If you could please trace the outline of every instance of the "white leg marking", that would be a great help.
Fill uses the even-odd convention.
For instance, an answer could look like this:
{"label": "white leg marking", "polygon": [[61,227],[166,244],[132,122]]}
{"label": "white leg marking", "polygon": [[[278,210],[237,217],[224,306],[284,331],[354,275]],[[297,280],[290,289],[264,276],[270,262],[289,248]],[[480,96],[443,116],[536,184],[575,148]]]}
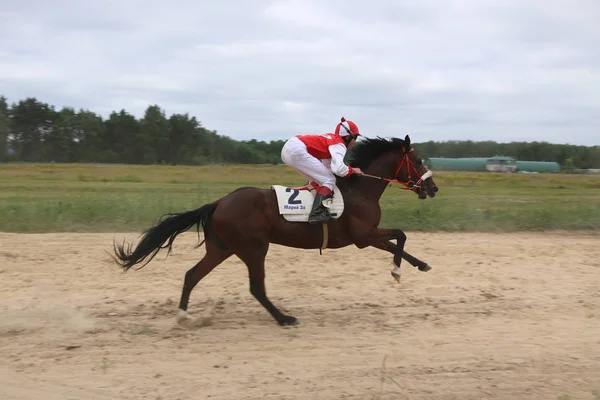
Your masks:
{"label": "white leg marking", "polygon": [[190,317],[187,311],[180,309],[179,308],[178,317],[177,315],[178,320],[184,320],[190,318]]}
{"label": "white leg marking", "polygon": [[399,267],[394,264],[393,263],[393,268],[391,272],[393,277],[395,278],[398,283],[400,283],[401,274],[401,270],[400,267]]}

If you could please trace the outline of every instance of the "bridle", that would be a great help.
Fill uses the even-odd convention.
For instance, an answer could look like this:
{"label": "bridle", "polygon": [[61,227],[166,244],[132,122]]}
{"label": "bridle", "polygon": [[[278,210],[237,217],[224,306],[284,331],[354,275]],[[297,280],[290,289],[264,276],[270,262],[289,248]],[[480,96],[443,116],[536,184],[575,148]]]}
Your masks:
{"label": "bridle", "polygon": [[[414,148],[410,148],[409,152],[405,151],[402,160],[395,173],[393,179],[385,178],[364,173],[363,176],[384,180],[389,182],[403,185],[406,186],[399,189],[414,191],[419,188],[421,188],[422,183],[424,182],[432,176],[432,171],[428,170],[425,174],[421,175],[409,157],[409,153],[414,152]],[[408,177],[407,181],[401,181],[398,179],[398,175],[405,164],[408,172]],[[413,179],[413,171],[416,176]]]}

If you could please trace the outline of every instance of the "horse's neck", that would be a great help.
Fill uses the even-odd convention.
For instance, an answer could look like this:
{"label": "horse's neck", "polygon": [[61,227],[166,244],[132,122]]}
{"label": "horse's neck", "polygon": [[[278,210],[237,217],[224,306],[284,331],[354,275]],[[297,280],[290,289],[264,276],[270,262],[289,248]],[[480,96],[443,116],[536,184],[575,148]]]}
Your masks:
{"label": "horse's neck", "polygon": [[[338,185],[345,196],[347,195],[353,197],[359,196],[369,201],[378,203],[389,182],[378,179],[369,177],[362,176],[360,177],[355,177],[350,180],[345,179],[342,183],[338,181]],[[368,172],[372,175],[381,177],[386,175],[381,175],[376,172]]]}
{"label": "horse's neck", "polygon": [[359,180],[352,185],[352,191],[356,193],[360,193],[362,197],[370,201],[378,203],[384,191],[388,184],[388,182],[373,178],[367,177],[360,177]]}
{"label": "horse's neck", "polygon": [[[370,201],[378,203],[385,190],[389,183],[386,181],[374,178],[362,176],[347,186],[352,196],[360,194],[360,196]],[[379,177],[392,178],[394,172],[397,167],[391,159],[383,159],[381,162],[372,164],[365,173]]]}

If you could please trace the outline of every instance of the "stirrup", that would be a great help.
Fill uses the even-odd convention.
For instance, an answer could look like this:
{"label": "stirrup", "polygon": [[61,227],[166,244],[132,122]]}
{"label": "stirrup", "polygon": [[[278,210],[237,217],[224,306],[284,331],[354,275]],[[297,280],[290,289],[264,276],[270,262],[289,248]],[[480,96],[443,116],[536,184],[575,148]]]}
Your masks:
{"label": "stirrup", "polygon": [[324,212],[320,212],[313,215],[309,215],[308,221],[310,224],[323,223],[329,221],[330,217],[329,213],[326,209]]}

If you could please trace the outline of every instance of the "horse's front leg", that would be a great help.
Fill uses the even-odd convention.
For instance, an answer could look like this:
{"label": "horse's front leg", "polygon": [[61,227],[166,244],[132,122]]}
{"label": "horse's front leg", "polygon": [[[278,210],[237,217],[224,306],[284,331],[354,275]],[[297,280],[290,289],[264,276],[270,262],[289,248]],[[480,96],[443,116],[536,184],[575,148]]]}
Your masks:
{"label": "horse's front leg", "polygon": [[[404,246],[407,238],[405,233],[399,229],[387,229],[375,228],[355,239],[355,244],[360,248],[371,246],[379,248],[393,253],[393,267],[391,273],[398,283],[400,279],[401,272],[400,267],[404,251]],[[397,244],[395,245],[388,241],[396,239]],[[391,247],[385,243],[390,244],[395,247]]]}
{"label": "horse's front leg", "polygon": [[[426,272],[432,269],[428,264],[413,256],[405,251],[402,251],[402,258],[408,262],[415,267],[419,268],[419,271]],[[387,251],[393,254],[397,251],[397,245],[390,241],[384,241],[386,242],[378,243],[371,246],[382,250]]]}

